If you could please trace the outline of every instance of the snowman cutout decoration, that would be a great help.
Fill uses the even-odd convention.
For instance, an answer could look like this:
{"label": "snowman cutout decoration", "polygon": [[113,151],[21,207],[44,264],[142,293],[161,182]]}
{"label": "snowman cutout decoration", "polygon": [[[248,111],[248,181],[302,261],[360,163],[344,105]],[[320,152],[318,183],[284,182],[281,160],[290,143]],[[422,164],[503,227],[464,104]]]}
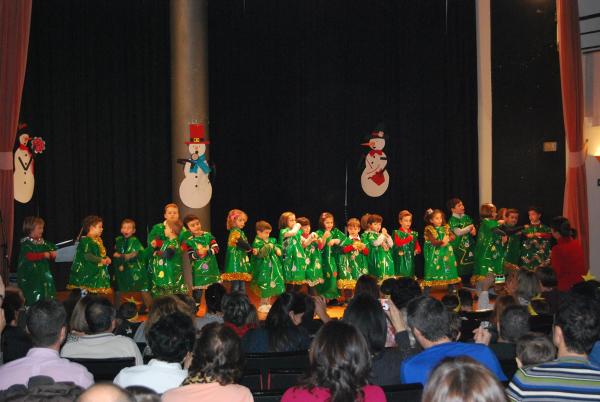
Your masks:
{"label": "snowman cutout decoration", "polygon": [[178,162],[184,164],[184,178],[181,183],[179,189],[179,193],[182,203],[191,208],[202,208],[208,204],[212,195],[212,187],[208,175],[212,171],[208,165],[205,154],[207,145],[209,141],[205,140],[205,130],[203,124],[190,124],[190,141],[186,142],[190,155],[189,159],[179,159]]}
{"label": "snowman cutout decoration", "polygon": [[366,143],[360,144],[371,148],[365,159],[365,168],[361,176],[361,185],[364,192],[371,197],[378,197],[385,193],[388,188],[390,178],[386,169],[387,163],[387,157],[383,150],[385,146],[385,136],[383,130],[372,131],[370,140]]}

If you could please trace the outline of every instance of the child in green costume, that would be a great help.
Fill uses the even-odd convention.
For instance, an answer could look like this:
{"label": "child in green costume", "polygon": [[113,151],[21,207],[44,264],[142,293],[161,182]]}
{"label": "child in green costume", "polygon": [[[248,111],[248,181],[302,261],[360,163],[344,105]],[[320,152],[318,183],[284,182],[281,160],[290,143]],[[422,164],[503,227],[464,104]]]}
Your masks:
{"label": "child in green costume", "polygon": [[103,225],[102,218],[92,215],[83,219],[82,230],[87,234],[80,239],[72,266],[67,287],[69,289],[74,289],[78,288],[93,293],[112,294],[112,290],[110,286],[110,278],[107,266],[111,263],[111,259],[107,256],[106,249],[101,238],[103,230]]}
{"label": "child in green costume", "polygon": [[338,260],[338,276],[337,285],[338,289],[343,290],[346,302],[352,298],[354,288],[359,277],[363,275],[368,275],[369,272],[368,261],[369,250],[365,243],[363,243],[359,234],[361,229],[359,220],[355,218],[350,218],[346,225],[348,236],[340,246],[341,250]]}
{"label": "child in green costume", "polygon": [[338,288],[338,274],[339,276],[338,261],[341,250],[341,245],[346,239],[345,234],[335,227],[335,223],[333,215],[328,212],[323,212],[319,218],[319,223],[320,229],[316,232],[319,239],[320,239],[319,246],[322,250],[322,258],[323,278],[324,282],[317,287],[318,294],[329,299],[334,299],[339,295]]}
{"label": "child in green costume", "polygon": [[164,229],[162,233],[158,233],[153,227],[151,234],[156,237],[150,241],[150,245],[153,251],[149,263],[149,271],[152,285],[151,292],[154,297],[175,294],[184,294],[189,291],[184,281],[182,263],[182,251],[180,239],[183,227],[182,223],[178,220],[174,221],[167,219],[163,225]]}
{"label": "child in green costume", "polygon": [[363,233],[361,237],[362,241],[369,249],[369,268],[370,274],[378,278],[379,282],[396,276],[391,250],[394,244],[392,237],[388,234],[387,229],[382,228],[383,218],[379,215],[370,213],[367,219],[368,230]]}
{"label": "child in green costume", "polygon": [[24,219],[23,224],[23,232],[26,236],[21,241],[17,272],[18,286],[23,291],[27,307],[40,300],[54,299],[56,294],[55,282],[50,269],[50,262],[56,258],[56,245],[43,239],[44,226],[45,224],[43,219],[38,217],[29,216]]}
{"label": "child in green costume", "polygon": [[228,214],[226,225],[229,232],[225,260],[225,267],[224,272],[221,276],[221,280],[232,282],[231,291],[233,292],[238,291],[246,294],[246,289],[245,282],[250,282],[252,278],[250,260],[248,255],[252,250],[243,229],[248,219],[246,212],[237,209],[231,209]]}
{"label": "child in green costume", "polygon": [[424,278],[422,282],[426,294],[428,294],[431,287],[448,285],[448,289],[451,294],[456,290],[456,284],[462,282],[458,276],[457,265],[451,243],[454,236],[445,220],[444,213],[438,209],[427,209],[425,216],[425,221],[427,225],[424,230],[424,237],[425,241],[424,250]]}
{"label": "child in green costume", "polygon": [[411,229],[412,223],[412,215],[407,209],[399,212],[398,221],[399,219],[400,228],[394,231],[394,243],[393,252],[395,272],[397,277],[404,277],[415,278],[414,260],[414,256],[421,253],[421,248],[418,239],[418,232]]}
{"label": "child in green costume", "polygon": [[184,217],[183,223],[190,233],[184,240],[182,244],[182,248],[188,255],[190,261],[192,273],[192,295],[196,303],[200,306],[203,292],[207,287],[214,283],[220,282],[220,273],[216,257],[219,251],[219,248],[215,238],[210,232],[203,231],[200,219],[196,216],[191,214]]}
{"label": "child in green costume", "polygon": [[301,226],[301,238],[302,246],[309,261],[306,267],[306,282],[309,294],[314,295],[316,294],[314,287],[324,282],[323,275],[321,250],[319,247],[319,237],[316,232],[311,232],[311,224],[309,219],[305,217],[300,217],[296,219]]}
{"label": "child in green costume", "polygon": [[538,266],[546,266],[550,264],[550,249],[552,236],[550,228],[541,222],[542,213],[540,208],[533,206],[528,208],[528,216],[531,224],[526,225],[522,233],[523,239],[521,249],[521,266],[530,270],[534,269]]}
{"label": "child in green costume", "polygon": [[281,259],[282,251],[275,238],[269,237],[272,230],[271,225],[265,221],[258,221],[256,224],[256,236],[252,244],[252,258],[253,278],[251,286],[254,292],[261,298],[260,305],[258,309],[261,312],[268,312],[270,305],[269,301],[270,297],[279,295],[285,292],[285,286]]}
{"label": "child in green costume", "polygon": [[302,247],[302,236],[300,223],[296,223],[296,215],[292,212],[288,211],[281,214],[278,222],[280,231],[278,242],[282,250],[282,255],[284,278],[286,285],[286,290],[298,290],[302,284],[306,282],[306,268],[310,261],[306,256],[304,249]]}
{"label": "child in green costume", "polygon": [[490,203],[486,203],[481,206],[480,211],[481,221],[475,251],[475,266],[471,280],[471,284],[475,285],[484,280],[489,273],[493,273],[496,275],[504,275],[503,259],[504,257],[504,245],[503,238],[497,231],[498,226],[504,224],[504,220],[496,221],[497,212],[496,207]]}
{"label": "child in green costume", "polygon": [[462,277],[464,282],[468,280],[473,271],[474,261],[475,239],[477,232],[472,220],[469,216],[465,214],[465,208],[463,202],[458,198],[453,198],[448,201],[447,206],[451,213],[451,215],[448,223],[452,232],[455,236],[454,240],[451,242],[457,263],[457,268],[458,274]]}

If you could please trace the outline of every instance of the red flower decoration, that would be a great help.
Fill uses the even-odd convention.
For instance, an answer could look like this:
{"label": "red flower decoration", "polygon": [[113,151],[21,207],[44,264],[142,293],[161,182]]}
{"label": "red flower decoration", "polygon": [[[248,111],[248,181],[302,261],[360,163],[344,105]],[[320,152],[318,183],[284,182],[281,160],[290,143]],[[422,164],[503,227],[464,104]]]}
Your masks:
{"label": "red flower decoration", "polygon": [[36,154],[40,154],[41,153],[46,149],[45,145],[45,141],[40,137],[35,137],[31,140],[30,144],[33,150]]}

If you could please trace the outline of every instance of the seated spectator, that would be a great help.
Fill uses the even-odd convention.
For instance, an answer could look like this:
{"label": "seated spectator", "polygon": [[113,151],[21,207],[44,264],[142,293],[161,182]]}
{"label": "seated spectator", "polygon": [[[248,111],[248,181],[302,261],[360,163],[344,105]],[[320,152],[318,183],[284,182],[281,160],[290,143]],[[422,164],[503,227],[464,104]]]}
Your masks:
{"label": "seated spectator", "polygon": [[380,387],[375,385],[369,385],[369,376],[371,372],[370,354],[368,346],[364,338],[354,326],[340,321],[330,321],[321,328],[311,346],[309,354],[309,368],[299,385],[289,389],[285,392],[281,400],[283,402],[299,401],[318,402],[323,402],[327,401],[336,402],[360,400],[366,402],[374,402],[385,401],[385,395]]}
{"label": "seated spectator", "polygon": [[195,322],[196,329],[199,330],[205,325],[214,322],[223,323],[222,299],[226,292],[225,287],[220,283],[214,283],[207,287],[205,294],[206,308],[205,315],[196,319]]}
{"label": "seated spectator", "polygon": [[548,362],[554,360],[556,356],[556,349],[553,343],[546,335],[539,333],[529,333],[519,338],[516,345],[516,361],[519,368]]}
{"label": "seated spectator", "polygon": [[158,393],[163,393],[170,389],[178,387],[187,376],[188,372],[183,361],[191,358],[195,340],[195,330],[191,318],[180,312],[176,312],[162,318],[151,326],[148,336],[148,343],[153,353],[154,358],[146,365],[125,368],[114,378],[114,383],[124,388],[135,385],[145,386],[152,389]]}
{"label": "seated spectator", "polygon": [[547,401],[562,401],[571,399],[584,400],[597,400],[600,393],[600,367],[591,364],[587,357],[600,334],[600,306],[595,300],[579,295],[569,295],[561,305],[557,314],[553,334],[553,342],[558,351],[556,360],[519,369],[510,383],[507,392],[510,399],[516,401],[540,400]]}
{"label": "seated spectator", "polygon": [[155,299],[151,307],[147,319],[138,328],[134,336],[134,341],[138,343],[147,343],[146,337],[151,326],[165,316],[177,312],[181,312],[189,316],[193,321],[194,317],[194,313],[189,306],[176,297],[171,295],[167,296],[163,296]]}
{"label": "seated spectator", "polygon": [[138,312],[136,304],[132,302],[127,302],[120,305],[117,311],[116,317],[117,323],[114,332],[117,335],[121,335],[133,338],[135,333],[137,329],[141,323],[138,319]]}
{"label": "seated spectator", "polygon": [[256,319],[255,310],[251,304],[247,295],[239,292],[232,292],[232,293],[224,296],[222,301],[224,325],[229,327],[241,338],[243,338],[249,330],[256,328]]}
{"label": "seated spectator", "polygon": [[251,402],[253,398],[249,388],[236,384],[242,375],[244,360],[240,339],[230,327],[216,323],[211,323],[203,327],[197,340],[188,376],[184,381],[182,386],[166,392],[161,399],[165,402],[182,402],[193,401],[200,402],[204,401],[211,402],[221,401],[238,402]]}
{"label": "seated spectator", "polygon": [[449,294],[444,296],[443,297],[441,301],[449,312],[452,312],[457,313],[460,311],[461,307],[459,296],[454,294],[452,295]]}
{"label": "seated spectator", "polygon": [[63,305],[67,313],[67,323],[70,323],[71,317],[76,304],[82,297],[82,290],[78,288],[70,290],[66,300],[63,301]]}
{"label": "seated spectator", "polygon": [[473,296],[471,292],[465,289],[459,289],[457,293],[460,301],[460,313],[465,312],[472,312],[473,310]]}
{"label": "seated spectator", "polygon": [[[325,298],[321,296],[309,296],[299,293],[299,297],[292,309],[295,313],[302,313],[302,319],[300,325],[302,327],[307,331],[311,339],[314,337],[323,324],[331,320],[327,312],[327,304]],[[314,319],[315,314],[317,315],[318,319]]]}
{"label": "seated spectator", "polygon": [[59,357],[60,347],[66,336],[66,313],[62,304],[54,300],[43,300],[32,305],[27,314],[27,329],[30,334],[33,345],[25,357],[0,366],[0,390],[5,389],[14,384],[27,384],[30,377],[41,375],[50,377],[55,381],[70,381],[84,388],[89,387],[93,382],[93,377],[86,368],[80,365]]}
{"label": "seated spectator", "polygon": [[141,386],[129,386],[124,389],[134,398],[136,402],[161,402],[161,395],[157,393],[153,390],[147,387]]}
{"label": "seated spectator", "polygon": [[358,295],[362,293],[366,293],[370,294],[373,298],[378,299],[380,298],[380,292],[378,283],[377,278],[371,275],[361,275],[358,279],[355,286],[355,291],[354,296]]}
{"label": "seated spectator", "polygon": [[469,357],[463,356],[464,357],[446,358],[435,367],[430,376],[424,389],[422,400],[424,402],[497,402],[508,401],[502,386],[497,379],[486,367]]}
{"label": "seated spectator", "polygon": [[89,294],[79,299],[73,308],[70,318],[69,323],[69,333],[67,339],[73,339],[84,335],[89,332],[89,330],[85,316],[85,312],[87,307],[91,302],[100,298],[100,296],[96,295]]}
{"label": "seated spectator", "polygon": [[493,324],[497,326],[500,321],[502,314],[507,307],[514,305],[518,305],[516,299],[511,295],[504,295],[497,298],[495,303],[493,307],[493,311],[490,319]]}
{"label": "seated spectator", "polygon": [[394,303],[399,310],[404,310],[405,312],[406,307],[410,301],[422,295],[422,291],[420,286],[418,282],[412,278],[400,278],[396,280],[396,287],[392,288],[391,298]]}
{"label": "seated spectator", "polygon": [[556,240],[556,244],[551,248],[550,258],[551,264],[556,272],[558,285],[558,289],[565,292],[569,290],[572,285],[580,281],[582,276],[586,274],[587,270],[587,264],[581,244],[576,238],[577,236],[576,230],[572,228],[567,218],[559,216],[553,219],[550,225],[552,235]]}
{"label": "seated spectator", "polygon": [[515,281],[516,282],[508,293],[512,294],[520,305],[528,306],[533,298],[541,294],[541,286],[538,278],[534,272],[524,268],[517,270]]}
{"label": "seated spectator", "polygon": [[0,350],[3,351],[3,359],[5,363],[24,357],[32,346],[31,338],[20,323],[23,323],[23,319],[26,315],[24,307],[25,300],[21,293],[13,290],[7,290],[2,306],[4,310],[6,325],[5,329],[0,332],[1,338],[1,345]]}
{"label": "seated spectator", "polygon": [[115,385],[108,383],[103,383],[94,385],[81,394],[77,400],[77,402],[96,402],[100,401],[105,402],[136,402],[136,400],[126,391]]}
{"label": "seated spectator", "polygon": [[424,384],[430,372],[435,365],[444,358],[464,355],[472,357],[492,371],[500,381],[505,381],[506,378],[494,353],[486,345],[452,342],[449,337],[450,331],[450,315],[441,302],[429,297],[423,296],[410,302],[407,308],[408,324],[418,343],[423,347],[424,351],[405,360],[401,366],[401,382],[406,383],[419,383]]}
{"label": "seated spectator", "polygon": [[[398,374],[401,361],[411,354],[412,349],[407,350],[403,350],[396,348],[385,348],[386,337],[387,333],[387,319],[381,304],[379,300],[373,299],[368,293],[363,293],[353,298],[344,313],[343,321],[353,326],[360,331],[367,342],[372,359],[372,369],[370,377],[371,382],[381,386],[386,385],[399,384]],[[399,314],[393,302],[389,301],[392,308]]]}
{"label": "seated spectator", "polygon": [[[600,303],[600,283],[596,280],[590,280],[588,281],[583,281],[576,284],[572,287],[571,293],[579,294],[581,295],[597,301]],[[592,350],[589,355],[589,361],[596,365],[600,367],[600,339],[595,344]]]}
{"label": "seated spectator", "polygon": [[116,358],[134,357],[137,366],[143,364],[142,356],[138,347],[134,341],[130,338],[113,334],[116,323],[115,315],[116,315],[115,309],[108,299],[101,297],[90,302],[86,308],[85,314],[89,332],[75,339],[70,339],[66,342],[61,351],[61,356],[68,358],[91,358],[95,359]]}
{"label": "seated spectator", "polygon": [[515,359],[516,355],[516,343],[518,339],[530,331],[529,320],[530,316],[526,306],[512,305],[504,309],[497,324],[498,337],[497,342],[491,342],[491,334],[489,330],[483,327],[476,328],[474,338],[475,342],[487,345],[493,350],[499,360]]}
{"label": "seated spectator", "polygon": [[266,319],[264,328],[258,328],[248,331],[243,338],[243,348],[246,353],[286,352],[307,350],[310,344],[310,337],[308,331],[301,325],[305,310],[305,296],[293,292],[290,292],[280,295],[270,309]]}
{"label": "seated spectator", "polygon": [[535,269],[536,276],[540,282],[541,290],[541,294],[548,304],[550,310],[550,314],[556,314],[561,301],[565,294],[557,289],[557,283],[558,285],[556,274],[553,268],[548,266],[540,266]]}

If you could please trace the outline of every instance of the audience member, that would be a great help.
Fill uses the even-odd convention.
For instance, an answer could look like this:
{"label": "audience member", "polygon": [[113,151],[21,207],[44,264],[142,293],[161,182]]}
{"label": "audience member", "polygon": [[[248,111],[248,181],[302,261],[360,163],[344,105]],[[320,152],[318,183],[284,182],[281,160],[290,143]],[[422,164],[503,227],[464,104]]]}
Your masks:
{"label": "audience member", "polygon": [[568,291],[572,285],[580,281],[582,276],[586,274],[587,270],[587,266],[581,244],[576,238],[577,236],[576,230],[572,228],[567,218],[560,216],[553,219],[550,225],[552,235],[556,240],[557,243],[552,247],[550,255],[551,264],[556,273],[559,291]]}
{"label": "audience member", "polygon": [[100,383],[92,386],[80,395],[76,402],[136,402],[136,400],[126,391],[115,385],[108,383]]}
{"label": "audience member", "polygon": [[205,315],[196,319],[195,322],[196,329],[199,330],[205,325],[214,322],[223,323],[223,318],[222,301],[223,297],[226,293],[225,287],[220,283],[213,283],[205,290],[206,311]]}
{"label": "audience member", "polygon": [[305,402],[340,402],[360,400],[364,402],[378,402],[386,400],[383,390],[378,386],[369,384],[369,376],[371,372],[371,364],[369,354],[369,348],[364,338],[357,329],[347,323],[339,321],[330,321],[322,327],[313,341],[309,354],[310,367],[298,386],[292,387],[285,392],[281,400],[283,402],[301,401]]}
{"label": "audience member", "polygon": [[115,309],[108,299],[100,297],[91,301],[87,306],[85,312],[86,321],[88,326],[89,332],[75,339],[70,339],[66,342],[61,351],[61,356],[68,358],[93,358],[97,359],[108,358],[115,358],[134,357],[137,366],[143,364],[142,356],[136,343],[130,338],[113,334],[116,323],[115,317],[116,315]]}
{"label": "audience member", "polygon": [[147,387],[141,386],[129,386],[124,389],[134,398],[136,402],[161,402],[161,395],[157,393],[153,390]]}
{"label": "audience member", "polygon": [[89,294],[79,299],[73,308],[70,318],[69,323],[69,333],[67,339],[73,339],[84,335],[89,332],[89,328],[86,321],[85,312],[88,305],[93,301],[98,300],[101,296]]}
{"label": "audience member", "polygon": [[510,383],[507,392],[510,399],[516,401],[542,400],[547,401],[560,401],[572,399],[589,400],[597,399],[600,394],[600,368],[590,363],[588,356],[594,344],[600,335],[600,307],[595,300],[574,294],[567,297],[560,307],[555,320],[553,335],[553,342],[558,351],[556,360],[519,369]]}
{"label": "audience member", "polygon": [[240,339],[230,326],[217,323],[210,323],[202,328],[194,350],[193,358],[189,370],[189,375],[184,381],[182,386],[166,392],[163,396],[163,402],[186,402],[192,400],[198,402],[206,401],[211,402],[219,401],[240,402],[249,402],[253,400],[252,394],[248,388],[237,384],[242,375],[244,360]]}
{"label": "audience member", "polygon": [[134,336],[134,341],[140,343],[147,343],[146,337],[152,325],[163,317],[176,312],[181,312],[189,316],[193,321],[194,317],[194,313],[189,306],[176,297],[170,295],[156,298],[153,302],[146,320],[138,328]]}
{"label": "audience member", "polygon": [[70,323],[71,317],[75,306],[82,297],[82,290],[78,288],[70,290],[66,300],[63,301],[63,305],[66,311],[67,315],[67,323]]}
{"label": "audience member", "polygon": [[21,293],[13,290],[7,290],[5,296],[4,301],[2,306],[4,310],[6,325],[3,331],[0,332],[1,338],[1,346],[0,348],[3,352],[3,361],[6,363],[24,357],[32,346],[31,338],[23,327],[25,325],[18,323],[23,323],[25,316],[25,307],[24,309],[25,300]]}
{"label": "audience member", "polygon": [[441,301],[449,312],[459,313],[461,307],[460,300],[457,294],[450,294],[443,296]]}
{"label": "audience member", "polygon": [[[400,368],[400,364],[403,359],[410,355],[412,350],[401,350],[397,348],[385,348],[386,337],[387,333],[387,319],[381,304],[379,300],[373,299],[367,292],[353,297],[344,313],[343,321],[355,327],[363,336],[367,342],[372,359],[372,368],[370,379],[374,384],[381,385],[399,384],[398,372]],[[397,311],[396,306],[392,307]],[[394,304],[390,300],[389,304]]]}
{"label": "audience member", "polygon": [[243,338],[243,348],[246,353],[286,352],[307,350],[310,344],[310,337],[308,331],[301,325],[306,307],[305,296],[294,292],[286,292],[278,297],[270,309],[266,319],[264,328],[258,328],[248,331]]}
{"label": "audience member", "polygon": [[124,388],[135,385],[148,387],[159,393],[163,393],[168,390],[179,386],[188,375],[187,366],[183,361],[191,358],[195,340],[195,331],[192,321],[189,316],[180,312],[175,312],[162,318],[151,327],[148,336],[148,343],[153,353],[154,358],[146,365],[125,368],[114,378],[114,383]]}
{"label": "audience member", "polygon": [[491,334],[486,328],[482,327],[475,329],[475,334],[474,338],[475,342],[488,345],[496,355],[499,360],[515,359],[516,355],[516,343],[519,338],[530,331],[529,320],[530,316],[526,306],[512,305],[506,307],[502,313],[497,324],[498,337],[497,342],[491,342]]}
{"label": "audience member", "polygon": [[535,269],[536,276],[540,282],[541,290],[541,294],[548,304],[550,310],[550,314],[556,314],[561,301],[561,299],[565,294],[557,289],[557,283],[558,285],[556,274],[553,268],[548,266],[540,266]]}
{"label": "audience member", "polygon": [[243,338],[249,330],[256,328],[256,316],[253,317],[253,310],[255,313],[255,310],[251,304],[248,297],[245,293],[237,292],[232,292],[232,293],[225,295],[222,302],[224,325],[229,327],[241,338]]}
{"label": "audience member", "polygon": [[497,376],[500,381],[505,381],[506,378],[494,353],[486,345],[454,342],[449,338],[450,328],[450,315],[440,301],[422,295],[409,303],[407,308],[408,324],[419,344],[423,347],[424,351],[405,360],[401,366],[401,382],[406,383],[420,383],[424,384],[432,368],[444,358],[464,355],[472,357],[487,367]]}
{"label": "audience member", "polygon": [[464,357],[446,358],[440,362],[431,374],[423,391],[422,402],[497,402],[508,401],[503,388],[494,375],[484,366],[475,360],[469,357],[463,356]]}
{"label": "audience member", "polygon": [[355,291],[354,296],[358,295],[362,293],[366,293],[370,294],[373,298],[378,299],[380,298],[380,292],[378,283],[377,278],[371,275],[361,275],[358,279],[355,286]]}
{"label": "audience member", "polygon": [[471,292],[465,289],[460,289],[457,291],[460,302],[460,312],[472,312],[473,310],[473,296]]}
{"label": "audience member", "polygon": [[422,295],[422,291],[420,286],[418,282],[412,278],[400,278],[396,280],[396,286],[392,288],[391,299],[399,310],[405,311],[406,307],[410,301]]}
{"label": "audience member", "polygon": [[136,304],[132,302],[121,303],[117,311],[116,318],[116,327],[114,331],[115,335],[121,335],[133,338],[135,333],[137,329],[141,323],[138,319],[138,312]]}
{"label": "audience member", "polygon": [[53,300],[43,300],[32,305],[29,309],[27,316],[27,328],[31,336],[32,342],[34,347],[28,351],[27,356],[0,366],[0,390],[5,389],[14,384],[27,384],[30,377],[40,375],[48,376],[57,381],[71,381],[80,386],[86,388],[93,384],[93,376],[82,366],[59,357],[60,347],[66,336],[66,313],[62,304]]}
{"label": "audience member", "polygon": [[516,361],[519,368],[548,362],[554,360],[556,357],[556,348],[550,339],[546,335],[539,333],[528,333],[519,338],[516,344]]}

